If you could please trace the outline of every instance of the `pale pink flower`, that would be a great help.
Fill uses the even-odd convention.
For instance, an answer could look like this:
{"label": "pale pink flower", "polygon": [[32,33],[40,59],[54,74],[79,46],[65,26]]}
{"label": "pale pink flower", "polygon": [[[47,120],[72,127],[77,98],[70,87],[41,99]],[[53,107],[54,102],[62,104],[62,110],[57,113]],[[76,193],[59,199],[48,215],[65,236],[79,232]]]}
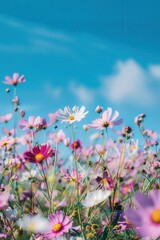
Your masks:
{"label": "pale pink flower", "polygon": [[12,114],[9,113],[3,116],[0,116],[0,122],[5,122],[6,123],[12,118]]}
{"label": "pale pink flower", "polygon": [[16,104],[17,105],[19,105],[19,99],[17,95],[16,97],[12,99],[12,102]]}
{"label": "pale pink flower", "polygon": [[8,85],[14,85],[15,86],[19,83],[25,82],[24,75],[19,76],[19,74],[18,73],[14,73],[12,79],[10,76],[6,76],[5,79],[4,83]]}
{"label": "pale pink flower", "polygon": [[7,192],[1,192],[0,195],[0,209],[1,209],[7,206],[8,205],[9,193]]}
{"label": "pale pink flower", "polygon": [[121,124],[123,120],[121,119],[120,119],[116,121],[115,120],[119,115],[119,114],[116,110],[113,116],[111,118],[112,112],[112,108],[108,108],[107,110],[103,112],[100,118],[96,119],[91,123],[93,124],[88,125],[92,128],[99,129],[101,130],[109,127],[110,128],[112,129],[114,125],[115,126],[119,125]]}
{"label": "pale pink flower", "polygon": [[58,143],[57,144],[64,141],[65,137],[65,135],[64,131],[60,129],[57,133],[49,133],[49,136],[52,140],[53,138],[54,143]]}
{"label": "pale pink flower", "polygon": [[48,126],[49,126],[53,123],[57,121],[56,114],[57,113],[49,113],[48,115],[50,120],[48,124]]}
{"label": "pale pink flower", "polygon": [[[66,173],[64,177],[64,179],[65,179],[70,182],[73,183],[74,183],[78,180],[78,183],[80,184],[83,178],[81,173],[79,173],[77,174],[75,169],[72,169],[71,173],[67,172]],[[78,179],[76,178],[78,177]]]}
{"label": "pale pink flower", "polygon": [[89,157],[93,156],[94,152],[94,147],[92,146],[88,146],[90,147],[83,148],[82,151],[82,157],[84,161],[86,158],[91,158]]}
{"label": "pale pink flower", "polygon": [[158,239],[160,236],[160,190],[158,189],[156,190],[152,190],[150,191],[148,196],[147,196],[142,193],[136,193],[136,198],[135,196],[137,208],[129,208],[126,215],[128,220],[128,221],[132,222],[136,232],[140,234],[143,237],[149,237],[152,239]]}
{"label": "pale pink flower", "polygon": [[153,138],[151,139],[157,140],[158,136],[159,135],[155,132],[149,129],[145,129],[144,133],[142,133],[148,137]]}
{"label": "pale pink flower", "polygon": [[65,138],[63,142],[64,142],[64,145],[68,147],[70,144],[70,138]]}
{"label": "pale pink flower", "polygon": [[14,138],[9,136],[10,137],[5,136],[1,138],[0,141],[0,148],[5,149],[7,149],[15,143],[15,142]]}
{"label": "pale pink flower", "polygon": [[36,117],[32,116],[30,116],[27,122],[25,119],[21,119],[19,122],[19,127],[23,130],[31,129],[35,128],[39,125],[41,124],[42,120],[40,116]]}
{"label": "pale pink flower", "polygon": [[2,131],[5,135],[10,136],[14,136],[15,133],[15,129],[8,130],[10,129],[6,128],[3,128]]}

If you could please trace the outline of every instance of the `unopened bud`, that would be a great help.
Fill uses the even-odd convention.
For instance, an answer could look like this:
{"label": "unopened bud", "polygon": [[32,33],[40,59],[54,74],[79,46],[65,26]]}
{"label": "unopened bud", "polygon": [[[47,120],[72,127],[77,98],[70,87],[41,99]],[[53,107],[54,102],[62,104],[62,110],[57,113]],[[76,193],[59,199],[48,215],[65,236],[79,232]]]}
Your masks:
{"label": "unopened bud", "polygon": [[103,107],[101,107],[98,105],[95,110],[95,112],[100,113],[103,111]]}
{"label": "unopened bud", "polygon": [[23,110],[20,111],[20,116],[23,118],[25,115],[25,111]]}
{"label": "unopened bud", "polygon": [[10,92],[10,88],[6,88],[5,92],[6,91],[8,94]]}
{"label": "unopened bud", "polygon": [[89,126],[87,125],[83,125],[83,128],[86,132],[89,128]]}

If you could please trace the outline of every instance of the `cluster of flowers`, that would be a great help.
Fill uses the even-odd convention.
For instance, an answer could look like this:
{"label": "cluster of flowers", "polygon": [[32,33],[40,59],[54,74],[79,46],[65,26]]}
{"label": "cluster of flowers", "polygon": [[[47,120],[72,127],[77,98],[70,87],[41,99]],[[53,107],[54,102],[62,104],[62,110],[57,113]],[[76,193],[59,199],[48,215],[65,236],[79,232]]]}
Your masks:
{"label": "cluster of flowers", "polygon": [[[160,158],[158,146],[159,142],[158,133],[144,127],[145,114],[141,114],[135,118],[135,122],[142,134],[142,144],[135,140],[132,128],[128,126],[122,126],[121,131],[114,128],[123,123],[123,119],[117,119],[120,115],[116,110],[113,114],[111,108],[104,109],[98,105],[95,110],[98,116],[92,123],[82,126],[84,137],[90,132],[90,143],[85,147],[82,139],[77,138],[75,125],[89,114],[85,107],[66,107],[48,115],[49,121],[39,116],[30,116],[26,121],[25,111],[20,109],[20,105],[16,90],[19,83],[25,82],[25,78],[16,73],[11,77],[6,77],[4,83],[14,87],[13,112],[0,117],[3,135],[0,139],[0,239],[26,239],[41,240],[45,239],[70,240],[84,240],[139,239],[159,239],[160,235]],[[14,129],[8,129],[7,124],[11,127],[13,113],[19,119],[17,124],[13,122]],[[71,133],[68,137],[62,127],[67,125]],[[110,138],[110,129],[115,133],[116,139]],[[7,88],[5,92],[9,93],[13,89]]]}

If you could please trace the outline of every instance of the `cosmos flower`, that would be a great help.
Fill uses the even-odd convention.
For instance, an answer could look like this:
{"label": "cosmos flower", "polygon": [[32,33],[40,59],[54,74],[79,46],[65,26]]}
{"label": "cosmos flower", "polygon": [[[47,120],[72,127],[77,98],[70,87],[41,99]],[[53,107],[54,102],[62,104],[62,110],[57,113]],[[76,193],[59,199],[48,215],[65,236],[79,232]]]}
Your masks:
{"label": "cosmos flower", "polygon": [[21,228],[29,232],[38,233],[43,233],[47,232],[49,228],[49,224],[48,220],[43,217],[39,215],[32,215],[34,216],[28,215],[24,215],[23,218],[22,218],[17,221],[17,225]]}
{"label": "cosmos flower", "polygon": [[8,76],[5,77],[5,79],[4,83],[8,85],[14,85],[15,86],[20,83],[25,82],[24,75],[19,76],[19,74],[18,73],[14,73],[12,78]]}
{"label": "cosmos flower", "polygon": [[34,178],[36,174],[36,170],[32,170],[29,172],[24,172],[23,171],[22,176],[20,180],[21,181],[26,181],[32,178]]}
{"label": "cosmos flower", "polygon": [[27,161],[34,163],[41,163],[43,160],[48,158],[49,157],[53,156],[55,153],[55,152],[49,145],[43,144],[45,145],[39,145],[34,147],[29,151],[24,152],[24,159]]}
{"label": "cosmos flower", "polygon": [[1,209],[7,206],[8,205],[9,193],[7,192],[0,192],[0,209]]}
{"label": "cosmos flower", "polygon": [[77,140],[72,143],[71,144],[71,149],[73,150],[82,149],[82,142],[79,140]]}
{"label": "cosmos flower", "polygon": [[21,119],[19,122],[19,127],[23,130],[32,129],[36,127],[43,122],[42,121],[42,120],[40,116],[36,117],[32,116],[30,116],[27,122],[25,119]]}
{"label": "cosmos flower", "polygon": [[87,110],[85,113],[86,108],[83,106],[80,108],[76,106],[75,105],[72,109],[69,107],[65,107],[64,110],[60,109],[57,112],[57,119],[62,120],[61,122],[66,122],[70,124],[71,124],[76,121],[78,121],[78,122],[85,117],[88,112]]}
{"label": "cosmos flower", "polygon": [[54,133],[50,133],[48,134],[49,138],[53,139],[54,143],[57,144],[64,141],[65,137],[65,134],[63,130],[61,128],[58,132]]}
{"label": "cosmos flower", "polygon": [[51,240],[58,237],[63,235],[63,233],[67,233],[72,226],[72,222],[69,216],[64,216],[62,211],[58,211],[53,214],[50,214],[49,219],[49,228],[50,228],[46,235],[45,236],[46,239]]}
{"label": "cosmos flower", "polygon": [[81,202],[83,206],[88,207],[92,207],[99,204],[108,199],[108,198],[111,194],[111,191],[109,190],[102,191],[101,188],[100,190],[92,191],[94,192],[89,192],[84,200],[81,201],[83,202]]}
{"label": "cosmos flower", "polygon": [[5,122],[6,123],[12,118],[12,114],[9,113],[3,116],[0,116],[0,122]]}
{"label": "cosmos flower", "polygon": [[1,138],[0,141],[0,148],[4,149],[8,149],[10,147],[15,143],[15,139],[14,138],[10,136],[8,137],[5,136]]}
{"label": "cosmos flower", "polygon": [[160,190],[151,190],[148,196],[145,195],[141,193],[137,193],[135,199],[136,199],[137,207],[136,209],[132,208],[128,208],[126,215],[128,220],[134,225],[135,231],[143,237],[148,237],[156,239],[160,236]]}
{"label": "cosmos flower", "polygon": [[[78,180],[78,183],[80,184],[83,178],[81,173],[79,173],[77,174],[75,169],[72,169],[71,173],[67,172],[65,174],[64,179],[66,179],[68,181],[72,183],[74,183]],[[78,179],[76,178],[78,177]]]}
{"label": "cosmos flower", "polygon": [[103,188],[107,189],[112,189],[114,184],[114,182],[108,175],[107,171],[105,171],[104,170],[103,175],[102,177],[98,176],[96,179],[97,182],[99,186],[99,188],[105,187]]}
{"label": "cosmos flower", "polygon": [[116,110],[113,116],[111,118],[112,112],[112,108],[108,108],[107,110],[103,112],[100,118],[96,119],[91,123],[93,124],[89,124],[89,127],[102,130],[103,129],[108,128],[108,127],[112,129],[114,125],[115,126],[119,125],[121,124],[123,120],[121,119],[120,119],[116,121],[115,120],[119,115],[119,114]]}

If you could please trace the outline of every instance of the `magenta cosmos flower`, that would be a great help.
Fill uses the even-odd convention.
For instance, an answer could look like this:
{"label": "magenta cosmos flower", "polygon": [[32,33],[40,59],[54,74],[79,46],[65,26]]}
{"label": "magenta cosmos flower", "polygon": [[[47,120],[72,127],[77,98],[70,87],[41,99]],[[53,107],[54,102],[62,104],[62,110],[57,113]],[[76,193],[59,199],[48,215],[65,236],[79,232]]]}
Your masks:
{"label": "magenta cosmos flower", "polygon": [[131,208],[127,210],[127,211],[126,215],[128,220],[132,223],[135,228],[135,231],[141,235],[143,237],[148,237],[156,239],[160,236],[160,190],[154,190],[150,191],[149,196],[144,195],[141,193],[137,193],[136,196],[136,201],[138,208],[136,209]]}
{"label": "magenta cosmos flower", "polygon": [[115,120],[119,115],[119,114],[116,110],[113,116],[111,118],[112,112],[112,108],[108,108],[107,110],[103,112],[100,118],[96,119],[91,123],[93,124],[89,124],[89,127],[102,130],[103,129],[108,128],[108,127],[112,129],[114,125],[115,126],[120,125],[123,121],[124,120],[120,119],[116,121]]}
{"label": "magenta cosmos flower", "polygon": [[24,75],[19,76],[19,74],[18,73],[14,73],[13,76],[13,77],[6,76],[5,79],[4,83],[8,85],[14,85],[15,86],[19,83],[25,82]]}
{"label": "magenta cosmos flower", "polygon": [[35,163],[39,163],[43,161],[43,160],[48,158],[49,157],[53,156],[55,153],[55,152],[49,145],[43,144],[45,145],[41,145],[33,147],[30,151],[28,151],[24,152],[24,159],[30,162]]}
{"label": "magenta cosmos flower", "polygon": [[64,216],[62,211],[58,211],[53,214],[50,214],[49,219],[50,225],[50,229],[48,233],[46,235],[45,233],[45,238],[49,240],[53,239],[62,235],[64,234],[62,233],[67,233],[72,226],[72,222],[69,216]]}

